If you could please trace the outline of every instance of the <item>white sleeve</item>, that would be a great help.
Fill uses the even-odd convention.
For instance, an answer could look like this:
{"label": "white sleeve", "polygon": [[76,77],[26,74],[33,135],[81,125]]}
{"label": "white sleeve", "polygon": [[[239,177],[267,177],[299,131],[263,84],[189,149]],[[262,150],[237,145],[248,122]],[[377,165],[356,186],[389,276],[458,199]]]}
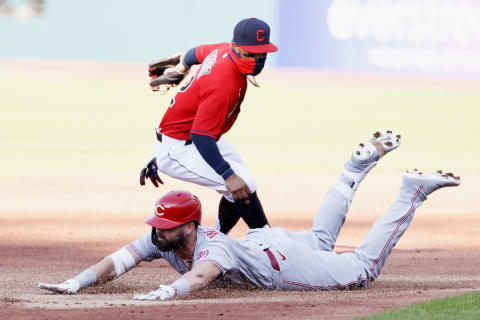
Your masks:
{"label": "white sleeve", "polygon": [[140,260],[145,261],[151,261],[155,259],[163,258],[162,252],[152,243],[151,236],[151,229],[143,234],[140,238],[132,242],[128,245],[135,253]]}

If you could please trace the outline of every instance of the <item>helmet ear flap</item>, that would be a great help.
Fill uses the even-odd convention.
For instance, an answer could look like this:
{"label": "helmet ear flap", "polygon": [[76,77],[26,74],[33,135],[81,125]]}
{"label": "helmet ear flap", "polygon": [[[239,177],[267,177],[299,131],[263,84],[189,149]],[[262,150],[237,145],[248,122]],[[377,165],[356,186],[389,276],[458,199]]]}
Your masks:
{"label": "helmet ear flap", "polygon": [[157,246],[157,237],[156,228],[154,227],[152,227],[151,234],[151,240],[154,245]]}

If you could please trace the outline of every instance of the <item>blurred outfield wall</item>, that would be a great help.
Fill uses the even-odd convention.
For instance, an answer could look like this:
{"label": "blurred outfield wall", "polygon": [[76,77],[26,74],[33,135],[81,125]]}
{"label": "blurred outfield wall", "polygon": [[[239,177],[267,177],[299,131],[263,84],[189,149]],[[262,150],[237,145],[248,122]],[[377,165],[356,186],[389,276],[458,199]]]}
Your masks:
{"label": "blurred outfield wall", "polygon": [[430,75],[480,77],[480,1],[476,0],[304,0],[300,1],[282,0],[245,0],[240,2],[215,0],[188,0],[171,3],[157,0],[134,1],[130,0],[75,1],[71,0],[29,0],[44,3],[44,9],[41,15],[28,19],[24,7],[28,0],[3,0],[13,8],[9,15],[0,9],[0,57],[15,57],[112,61],[134,61],[143,62],[162,56],[185,50],[202,43],[230,41],[235,23],[246,17],[256,16],[268,22],[272,28],[272,41],[279,46],[279,52],[269,56],[269,66],[325,69],[347,71],[401,73],[415,74],[426,73]]}
{"label": "blurred outfield wall", "polygon": [[445,75],[480,76],[480,1],[474,0],[317,0],[290,1],[284,0],[280,4],[279,27],[281,52],[278,56],[278,65],[282,67],[311,67],[349,71],[358,71],[424,73],[435,75]]}
{"label": "blurred outfield wall", "polygon": [[0,57],[6,57],[90,60],[113,61],[136,61],[141,62],[182,51],[203,43],[231,41],[235,24],[243,18],[255,16],[269,23],[272,27],[272,41],[278,34],[274,27],[276,23],[276,0],[245,0],[238,2],[215,0],[197,0],[177,1],[143,0],[139,1],[127,0],[84,0],[80,1],[70,0],[45,0],[43,13],[37,16],[29,16],[24,8],[27,1],[6,0],[12,11],[8,13],[0,11]]}

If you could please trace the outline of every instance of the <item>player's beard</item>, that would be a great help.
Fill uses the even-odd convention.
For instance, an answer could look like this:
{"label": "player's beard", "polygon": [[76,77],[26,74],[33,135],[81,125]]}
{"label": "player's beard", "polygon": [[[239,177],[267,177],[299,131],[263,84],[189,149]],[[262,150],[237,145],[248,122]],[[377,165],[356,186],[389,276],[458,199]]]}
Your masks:
{"label": "player's beard", "polygon": [[182,248],[184,247],[185,243],[186,236],[185,236],[184,232],[179,232],[173,240],[168,240],[164,238],[160,235],[156,234],[156,239],[155,244],[158,249],[163,252],[177,249]]}

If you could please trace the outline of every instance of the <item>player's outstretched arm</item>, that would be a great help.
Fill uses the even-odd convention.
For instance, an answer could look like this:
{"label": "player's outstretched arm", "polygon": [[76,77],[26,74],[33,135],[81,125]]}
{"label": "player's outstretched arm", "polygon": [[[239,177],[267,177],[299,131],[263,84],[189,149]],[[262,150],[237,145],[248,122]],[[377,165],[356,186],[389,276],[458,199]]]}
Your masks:
{"label": "player's outstretched arm", "polygon": [[221,274],[221,269],[215,264],[209,261],[202,261],[197,263],[191,271],[186,273],[182,277],[189,282],[190,288],[191,291],[195,291],[203,288],[207,286],[207,285]]}
{"label": "player's outstretched arm", "polygon": [[146,300],[150,301],[159,300],[166,300],[176,296],[187,294],[205,287],[213,280],[221,274],[221,269],[214,263],[207,261],[203,261],[196,263],[192,270],[186,273],[170,285],[161,285],[158,289],[147,294],[135,294],[133,298],[135,300]]}
{"label": "player's outstretched arm", "polygon": [[83,288],[90,285],[105,283],[114,279],[133,268],[140,263],[140,260],[130,247],[124,246],[119,250],[108,256],[96,264],[86,269],[73,278],[59,284],[54,284],[39,282],[37,285],[38,288],[48,290],[56,293],[67,294],[74,294]]}

